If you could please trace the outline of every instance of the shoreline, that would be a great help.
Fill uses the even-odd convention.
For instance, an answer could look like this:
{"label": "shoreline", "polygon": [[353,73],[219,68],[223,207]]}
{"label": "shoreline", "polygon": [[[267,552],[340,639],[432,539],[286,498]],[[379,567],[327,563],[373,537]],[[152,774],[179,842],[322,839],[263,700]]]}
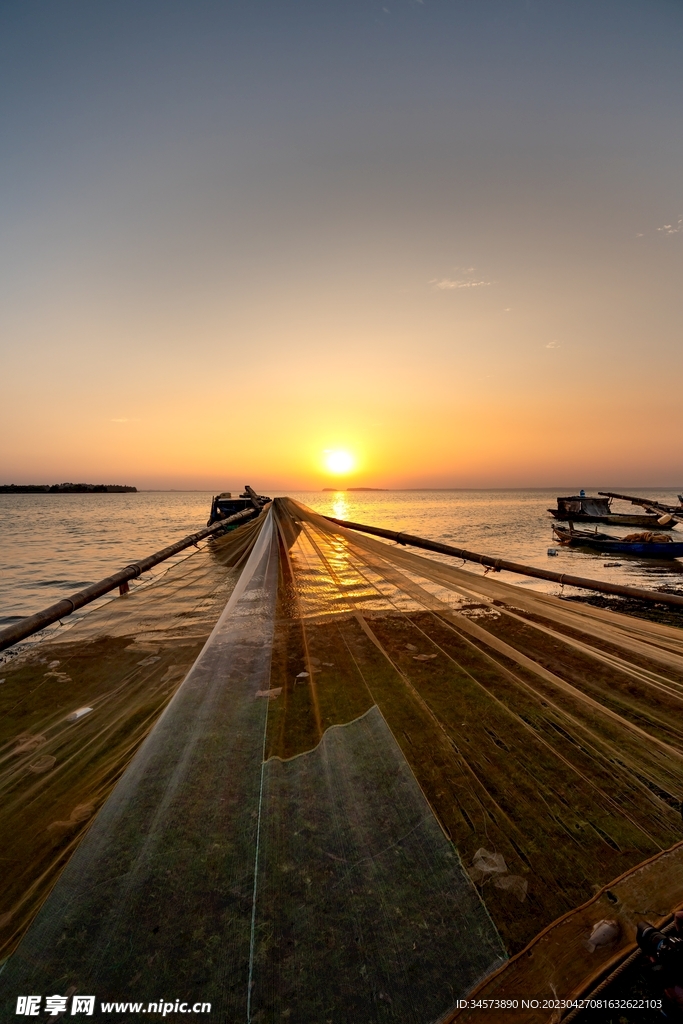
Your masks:
{"label": "shoreline", "polygon": [[137,487],[128,485],[71,483],[49,485],[18,485],[14,484],[0,485],[0,494],[35,494],[106,493],[137,493]]}
{"label": "shoreline", "polygon": [[[591,606],[679,628],[683,628],[683,609],[676,608],[662,604],[660,605],[636,598],[589,593],[587,594],[569,595],[561,599],[565,601],[591,605]],[[664,592],[683,596],[683,588],[675,588],[671,587]]]}

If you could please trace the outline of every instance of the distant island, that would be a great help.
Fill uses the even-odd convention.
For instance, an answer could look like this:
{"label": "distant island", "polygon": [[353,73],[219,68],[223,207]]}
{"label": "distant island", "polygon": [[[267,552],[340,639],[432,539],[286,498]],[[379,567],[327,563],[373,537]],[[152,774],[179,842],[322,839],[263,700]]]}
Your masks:
{"label": "distant island", "polygon": [[368,487],[357,486],[357,487],[340,488],[336,488],[328,487],[322,489],[323,492],[354,491],[352,492],[365,491],[383,491],[388,490],[384,488]]}
{"label": "distant island", "polygon": [[137,487],[124,485],[75,483],[67,482],[62,484],[46,485],[0,485],[0,492],[5,494],[28,493],[102,493],[137,492]]}

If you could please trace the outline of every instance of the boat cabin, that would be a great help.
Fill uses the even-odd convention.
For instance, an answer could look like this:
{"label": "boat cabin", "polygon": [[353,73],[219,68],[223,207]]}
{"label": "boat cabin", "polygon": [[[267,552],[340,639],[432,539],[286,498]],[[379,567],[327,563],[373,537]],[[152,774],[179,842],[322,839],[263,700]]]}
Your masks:
{"label": "boat cabin", "polygon": [[233,497],[232,492],[225,492],[213,497],[210,515],[206,526],[212,526],[214,523],[248,509],[259,509],[272,499],[266,496],[257,495],[249,488],[251,494],[246,491],[238,496]]}
{"label": "boat cabin", "polygon": [[590,516],[606,516],[610,515],[610,499],[608,498],[581,495],[579,496],[557,497],[557,504],[559,512],[567,514],[582,514]]}

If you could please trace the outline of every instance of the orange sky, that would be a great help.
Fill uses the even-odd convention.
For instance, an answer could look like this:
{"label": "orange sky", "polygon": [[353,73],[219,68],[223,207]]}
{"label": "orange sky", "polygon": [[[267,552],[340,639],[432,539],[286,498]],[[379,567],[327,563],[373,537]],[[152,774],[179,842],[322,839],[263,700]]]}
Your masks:
{"label": "orange sky", "polygon": [[673,6],[571,5],[398,3],[381,10],[357,3],[262,10],[257,2],[229,19],[224,5],[185,6],[157,32],[152,0],[148,9],[124,2],[115,10],[57,5],[38,18],[5,10],[6,59],[0,64],[0,106],[9,147],[2,183],[0,482],[91,481],[212,490],[248,480],[263,490],[330,486],[323,453],[348,450],[357,464],[341,483],[381,486],[679,486],[683,481],[681,423],[683,221],[680,35],[683,13]]}

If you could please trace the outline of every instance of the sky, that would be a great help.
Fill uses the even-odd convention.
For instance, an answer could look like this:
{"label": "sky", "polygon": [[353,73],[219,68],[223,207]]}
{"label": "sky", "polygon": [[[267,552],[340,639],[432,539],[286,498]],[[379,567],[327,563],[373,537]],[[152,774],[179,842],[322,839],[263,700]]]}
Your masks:
{"label": "sky", "polygon": [[387,487],[676,486],[683,484],[682,324],[683,302],[683,5],[677,0],[308,0],[5,0],[0,12],[0,483],[109,482],[148,488],[221,488],[248,479],[258,490],[363,485]]}

